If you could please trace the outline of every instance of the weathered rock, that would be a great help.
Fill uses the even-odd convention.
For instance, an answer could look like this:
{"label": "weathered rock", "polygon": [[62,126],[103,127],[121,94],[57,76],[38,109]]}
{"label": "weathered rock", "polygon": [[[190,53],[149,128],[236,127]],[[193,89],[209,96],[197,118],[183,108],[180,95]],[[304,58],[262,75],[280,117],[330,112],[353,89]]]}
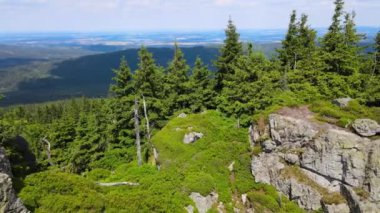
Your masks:
{"label": "weathered rock", "polygon": [[268,153],[273,151],[276,147],[276,143],[274,141],[270,140],[267,140],[263,142],[262,145],[263,150]]}
{"label": "weathered rock", "polygon": [[189,205],[185,207],[185,209],[187,212],[188,213],[193,213],[194,211],[194,207],[191,205]]}
{"label": "weathered rock", "polygon": [[177,116],[180,118],[186,118],[187,116],[187,114],[183,113],[182,113]]}
{"label": "weathered rock", "polygon": [[274,141],[279,145],[286,143],[302,143],[310,141],[314,138],[318,131],[312,124],[306,121],[300,119],[296,119],[291,117],[274,114],[269,115],[270,130],[271,136]]}
{"label": "weathered rock", "polygon": [[192,133],[185,134],[183,141],[186,145],[187,144],[193,143],[203,137],[203,133],[194,132],[190,132]]}
{"label": "weathered rock", "polygon": [[296,154],[290,153],[288,153],[284,155],[284,159],[287,163],[295,165],[298,165],[299,163],[299,156]]}
{"label": "weathered rock", "polygon": [[269,184],[271,184],[273,179],[279,176],[279,171],[285,167],[285,165],[284,164],[280,162],[280,158],[277,154],[271,153],[263,153],[258,156],[254,156],[252,162],[251,167],[253,176],[255,177],[255,181],[258,182]]}
{"label": "weathered rock", "polygon": [[25,213],[29,212],[25,207],[22,202],[19,198],[17,198],[16,194],[13,188],[12,181],[12,176],[10,163],[8,159],[5,154],[5,150],[1,147],[0,148],[0,212],[8,212]]}
{"label": "weathered rock", "polygon": [[200,194],[201,193],[192,192],[189,197],[192,199],[196,206],[196,209],[197,207],[199,213],[205,213],[213,207],[218,201],[218,194],[214,192],[211,193],[205,197]]}
{"label": "weathered rock", "polygon": [[344,108],[348,106],[350,101],[352,101],[352,99],[350,98],[338,98],[340,99],[336,99],[332,101],[333,104],[342,108]]}
{"label": "weathered rock", "polygon": [[324,212],[325,213],[350,213],[350,209],[348,205],[346,203],[338,204],[334,204],[328,205],[322,202],[322,208]]}
{"label": "weathered rock", "polygon": [[260,138],[260,134],[259,133],[256,125],[251,125],[248,130],[249,139],[251,147],[254,147],[256,145]]}
{"label": "weathered rock", "polygon": [[366,137],[373,136],[379,133],[380,133],[380,126],[376,121],[369,119],[357,119],[353,122],[352,126],[357,133],[362,136]]}
{"label": "weathered rock", "polygon": [[[290,200],[294,200],[303,208],[309,210],[315,210],[321,207],[322,193],[339,193],[344,194],[351,212],[376,212],[380,207],[380,140],[372,141],[368,138],[362,137],[345,129],[313,121],[308,112],[303,109],[302,114],[308,116],[300,116],[293,110],[288,109],[280,112],[282,114],[273,114],[269,116],[271,138],[275,145],[269,140],[263,143],[263,150],[267,153],[262,153],[258,156],[253,156],[252,163],[252,172],[256,181],[273,185],[279,191],[288,196]],[[349,212],[346,204],[332,205],[324,204],[325,212]],[[342,189],[343,187],[354,188],[362,191],[366,196],[358,198],[354,192]],[[288,165],[298,166],[298,170],[286,170]],[[366,125],[365,130],[376,129],[375,125]],[[294,171],[303,172],[301,180]]]}

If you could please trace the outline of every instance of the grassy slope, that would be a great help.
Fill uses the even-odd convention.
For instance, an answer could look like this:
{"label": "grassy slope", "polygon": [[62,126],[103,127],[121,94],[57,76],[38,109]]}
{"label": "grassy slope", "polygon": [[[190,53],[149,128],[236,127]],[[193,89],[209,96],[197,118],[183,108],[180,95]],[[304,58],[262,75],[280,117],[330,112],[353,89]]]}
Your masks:
{"label": "grassy slope", "polygon": [[[185,212],[183,207],[193,203],[187,196],[192,192],[198,192],[205,195],[215,190],[219,195],[219,200],[223,202],[229,212],[233,212],[233,206],[241,206],[240,197],[241,193],[247,193],[257,212],[302,212],[294,203],[290,202],[283,197],[280,208],[279,201],[279,196],[272,186],[256,184],[250,172],[250,162],[251,152],[249,146],[246,129],[236,129],[234,120],[224,118],[215,111],[209,111],[203,114],[190,115],[185,118],[174,118],[160,131],[155,134],[153,141],[159,152],[162,169],[158,172],[154,166],[147,164],[141,167],[137,167],[135,162],[119,166],[115,171],[96,169],[87,173],[85,177],[54,171],[47,171],[31,175],[25,180],[26,187],[21,191],[20,196],[25,202],[28,207],[39,212],[48,212],[52,210],[62,212],[100,212],[104,210],[111,212]],[[128,181],[139,182],[141,186],[133,187],[126,186],[107,188],[102,188],[95,185],[94,181],[110,182],[117,181]],[[204,137],[193,144],[186,145],[182,141],[184,134],[191,131],[203,132]],[[227,168],[232,161],[235,162],[233,175]]]}

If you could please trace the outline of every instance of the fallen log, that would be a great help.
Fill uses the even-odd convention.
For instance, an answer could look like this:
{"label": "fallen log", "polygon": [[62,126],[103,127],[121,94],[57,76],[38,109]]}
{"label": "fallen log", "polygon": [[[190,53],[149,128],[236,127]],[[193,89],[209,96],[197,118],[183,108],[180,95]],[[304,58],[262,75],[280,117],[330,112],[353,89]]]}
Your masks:
{"label": "fallen log", "polygon": [[137,186],[141,185],[139,183],[129,182],[116,182],[106,183],[102,183],[98,182],[97,184],[101,186],[109,187],[116,186],[126,185],[131,186]]}

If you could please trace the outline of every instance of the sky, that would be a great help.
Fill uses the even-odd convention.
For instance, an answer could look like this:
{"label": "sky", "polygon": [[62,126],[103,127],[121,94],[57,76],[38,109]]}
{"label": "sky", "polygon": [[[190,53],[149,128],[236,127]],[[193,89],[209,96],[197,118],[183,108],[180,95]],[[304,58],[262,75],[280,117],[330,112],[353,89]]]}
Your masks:
{"label": "sky", "polygon": [[[287,27],[290,13],[294,8],[299,13],[305,13],[309,15],[309,19],[311,27],[325,27],[329,25],[334,8],[333,0],[0,0],[0,32],[15,32],[19,31],[32,32],[67,31],[84,32],[103,31],[146,31],[169,30],[209,30],[224,29],[230,15],[239,29],[282,29]],[[358,25],[380,27],[380,0],[346,0],[345,11],[356,11],[356,21]]]}

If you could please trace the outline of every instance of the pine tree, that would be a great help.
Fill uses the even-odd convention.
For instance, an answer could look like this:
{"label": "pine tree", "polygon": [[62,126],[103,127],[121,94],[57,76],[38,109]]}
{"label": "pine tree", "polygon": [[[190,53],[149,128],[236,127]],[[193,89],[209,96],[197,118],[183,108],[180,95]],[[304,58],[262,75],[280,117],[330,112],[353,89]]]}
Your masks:
{"label": "pine tree", "polygon": [[378,75],[380,75],[380,30],[377,34],[377,35],[375,39],[375,71],[374,73]]}
{"label": "pine tree", "polygon": [[[338,73],[342,75],[351,75],[358,72],[359,68],[358,59],[359,50],[358,44],[361,39],[361,35],[357,34],[354,21],[354,14],[347,14],[343,17],[344,13],[343,8],[344,4],[344,0],[336,0],[335,3],[336,6],[334,15],[332,19],[332,23],[328,30],[328,33],[323,37],[322,44],[323,51],[324,55],[324,59],[327,66],[326,71]],[[342,18],[344,18],[344,26],[342,23]]]}
{"label": "pine tree", "polygon": [[115,95],[118,98],[124,97],[130,95],[134,93],[134,90],[132,80],[132,74],[130,69],[124,56],[123,58],[122,56],[120,64],[118,69],[113,70],[116,76],[111,79],[115,82],[111,85],[110,89]]}
{"label": "pine tree", "polygon": [[133,133],[130,129],[132,128],[132,124],[131,120],[133,115],[132,116],[132,111],[133,101],[135,96],[135,92],[133,78],[131,71],[127,64],[127,62],[124,57],[121,60],[119,68],[114,70],[115,76],[113,79],[114,83],[110,88],[111,92],[115,95],[115,98],[111,100],[109,107],[110,107],[110,113],[112,122],[108,125],[108,130],[113,133],[111,135],[111,140],[116,147],[131,146],[132,144]]}
{"label": "pine tree", "polygon": [[296,12],[297,11],[293,10],[290,18],[290,22],[288,27],[288,31],[285,39],[282,43],[282,48],[279,52],[279,58],[281,61],[283,66],[289,67],[291,69],[296,69],[299,56],[299,50],[300,40],[298,36],[298,27],[296,21]]}
{"label": "pine tree", "polygon": [[238,58],[243,54],[243,50],[241,42],[239,40],[240,35],[237,32],[236,27],[233,23],[233,22],[230,17],[228,24],[226,31],[225,29],[226,40],[225,38],[224,42],[224,46],[220,49],[220,57],[219,55],[217,62],[216,60],[216,65],[218,69],[216,76],[217,83],[216,84],[216,89],[217,91],[221,91],[223,87],[223,82],[228,76],[233,74],[233,70],[231,67],[236,60]]}
{"label": "pine tree", "polygon": [[172,60],[169,64],[167,71],[165,89],[166,96],[169,98],[169,102],[173,104],[170,106],[171,112],[184,108],[188,107],[188,87],[187,89],[189,67],[186,62],[184,55],[177,43],[175,43],[174,56]]}
{"label": "pine tree", "polygon": [[211,73],[207,66],[203,64],[202,60],[197,56],[190,78],[188,86],[191,92],[189,96],[190,107],[193,112],[199,112],[206,109],[211,109],[215,108],[215,99],[216,93],[214,90],[214,82],[211,77]]}

